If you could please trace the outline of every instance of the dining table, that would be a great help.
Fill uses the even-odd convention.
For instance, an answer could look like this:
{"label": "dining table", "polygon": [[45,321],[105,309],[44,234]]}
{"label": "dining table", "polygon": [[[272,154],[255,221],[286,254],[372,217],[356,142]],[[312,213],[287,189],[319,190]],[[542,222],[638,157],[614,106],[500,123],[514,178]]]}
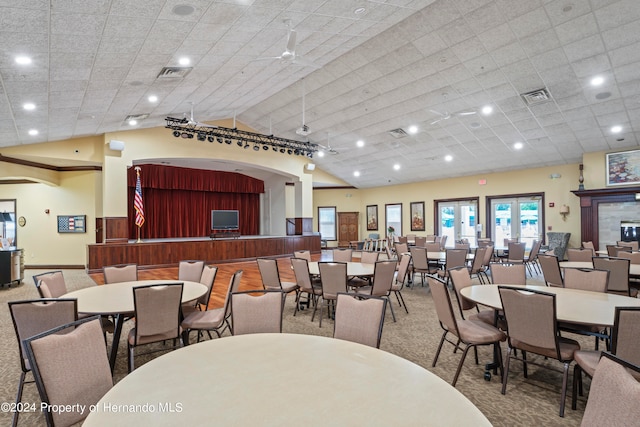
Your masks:
{"label": "dining table", "polygon": [[99,400],[84,422],[83,427],[124,425],[139,426],[275,426],[296,425],[381,426],[404,425],[491,426],[490,422],[476,406],[454,387],[424,368],[398,356],[376,348],[335,338],[298,334],[263,333],[225,337],[188,346],[160,356],[142,365],[119,382]]}
{"label": "dining table", "polygon": [[[347,262],[347,276],[350,277],[356,276],[359,277],[369,277],[374,276],[375,264],[364,263],[358,262]],[[316,276],[320,274],[318,262],[308,262],[309,269],[309,273]]]}
{"label": "dining table", "polygon": [[199,282],[194,282],[178,280],[138,280],[92,286],[67,293],[61,298],[77,298],[78,313],[92,315],[113,316],[115,320],[113,339],[109,358],[112,372],[115,365],[124,318],[134,315],[135,309],[133,291],[134,287],[150,285],[183,283],[182,303],[194,301],[206,293],[208,288]]}
{"label": "dining table", "polygon": [[[559,263],[561,268],[593,268],[593,263],[590,261],[563,261]],[[630,276],[639,277],[640,275],[640,264],[630,264],[629,273]]]}
{"label": "dining table", "polygon": [[492,285],[474,285],[461,289],[460,294],[466,298],[479,304],[499,310],[502,309],[498,286],[506,286],[517,287],[525,290],[529,289],[556,294],[556,315],[558,321],[569,322],[584,325],[596,325],[609,327],[614,325],[615,307],[640,306],[640,298],[635,298],[614,294],[588,291],[558,287],[553,287],[530,285],[525,286],[504,284],[504,285],[496,284]]}

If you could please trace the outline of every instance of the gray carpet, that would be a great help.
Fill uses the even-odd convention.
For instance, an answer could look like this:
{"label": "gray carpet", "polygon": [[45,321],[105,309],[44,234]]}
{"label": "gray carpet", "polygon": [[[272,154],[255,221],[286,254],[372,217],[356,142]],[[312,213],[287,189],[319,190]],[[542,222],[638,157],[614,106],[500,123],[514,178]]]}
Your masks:
{"label": "gray carpet", "polygon": [[[469,353],[456,387],[476,405],[495,426],[531,426],[535,425],[556,426],[576,426],[580,424],[585,404],[585,397],[580,398],[577,411],[570,410],[570,395],[567,399],[567,407],[564,419],[558,416],[561,374],[530,365],[529,378],[525,380],[522,375],[522,365],[518,362],[513,362],[506,395],[500,395],[500,378],[498,374],[490,381],[483,380],[484,364],[491,360],[491,349],[480,347],[479,351],[480,365],[475,365],[472,352]],[[404,289],[403,294],[409,308],[409,315],[392,300],[397,318],[395,324],[388,311],[383,331],[381,349],[403,357],[428,369],[448,382],[452,380],[461,352],[454,354],[450,345],[445,345],[435,368],[431,366],[441,333],[428,287],[422,287],[418,284],[414,289]],[[25,283],[21,286],[0,291],[2,325],[0,329],[1,354],[3,363],[0,367],[0,391],[3,402],[14,402],[20,371],[17,343],[6,303],[13,300],[38,298],[31,276],[41,271],[27,270]],[[324,319],[322,328],[318,328],[318,321],[311,322],[311,311],[306,309],[293,318],[293,296],[288,296],[285,308],[283,332],[332,336],[333,323]],[[69,290],[95,285],[82,270],[65,270],[64,274]],[[126,375],[126,346],[122,340],[114,380],[118,381]],[[39,414],[26,413],[20,416],[20,426],[45,426],[43,417]],[[34,384],[26,384],[23,401],[39,404],[38,393]],[[593,340],[579,337],[583,348],[593,349]],[[11,414],[1,413],[0,425],[10,425]],[[213,413],[210,420],[202,420],[207,424],[220,424]],[[545,362],[559,369],[561,365],[557,362]],[[529,283],[539,283],[541,278],[532,278]],[[357,402],[366,402],[366,396],[362,396]],[[142,356],[136,365],[146,362]],[[150,358],[157,357],[163,353],[157,353]]]}

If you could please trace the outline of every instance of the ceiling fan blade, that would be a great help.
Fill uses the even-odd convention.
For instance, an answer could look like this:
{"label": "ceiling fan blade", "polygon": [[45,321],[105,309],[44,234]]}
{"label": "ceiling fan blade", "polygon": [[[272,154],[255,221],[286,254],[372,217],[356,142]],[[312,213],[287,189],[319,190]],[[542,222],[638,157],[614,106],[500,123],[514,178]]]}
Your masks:
{"label": "ceiling fan blade", "polygon": [[445,118],[440,118],[442,119],[437,119],[431,122],[431,123],[429,124],[434,125],[438,123],[444,119]]}
{"label": "ceiling fan blade", "polygon": [[439,116],[444,117],[447,115],[435,110],[430,110],[432,109],[428,110],[429,111]]}
{"label": "ceiling fan blade", "polygon": [[295,56],[293,60],[292,59],[292,64],[308,67],[311,67],[316,69],[320,69],[322,67],[318,65],[308,60],[307,60],[301,56]]}
{"label": "ceiling fan blade", "polygon": [[464,111],[459,113],[456,115],[463,116],[474,115],[478,113],[475,111]]}
{"label": "ceiling fan blade", "polygon": [[295,52],[296,42],[296,36],[297,32],[295,30],[291,29],[289,31],[287,44],[286,49],[286,51],[290,53],[294,53]]}
{"label": "ceiling fan blade", "polygon": [[254,59],[253,61],[271,60],[277,60],[282,59],[282,56],[277,56],[273,57],[262,57]]}

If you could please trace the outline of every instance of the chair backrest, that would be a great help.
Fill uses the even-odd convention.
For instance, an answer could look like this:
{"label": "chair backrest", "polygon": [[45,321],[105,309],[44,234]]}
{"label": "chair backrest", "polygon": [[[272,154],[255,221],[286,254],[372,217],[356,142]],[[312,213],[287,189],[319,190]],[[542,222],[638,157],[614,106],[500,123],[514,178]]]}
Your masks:
{"label": "chair backrest", "polygon": [[338,293],[336,303],[334,329],[333,337],[339,339],[345,340],[379,348],[384,321],[387,301],[385,299],[371,296],[366,296],[343,293]]}
{"label": "chair backrest", "polygon": [[310,262],[311,260],[311,252],[308,250],[297,250],[299,251],[294,251],[294,257],[296,258],[300,258],[305,259]]}
{"label": "chair backrest", "polygon": [[608,353],[603,353],[592,379],[588,400],[580,427],[596,427],[608,425],[614,426],[628,426],[637,425],[640,414],[640,406],[638,402],[640,398],[640,384],[635,377],[640,376],[640,367]]}
{"label": "chair backrest", "polygon": [[[33,276],[33,279],[41,298],[58,298],[67,293],[67,290],[65,280],[62,271],[58,270],[39,274]],[[42,282],[46,284],[43,286]]]}
{"label": "chair backrest", "polygon": [[640,246],[638,241],[632,241],[628,242],[624,241],[617,241],[617,245],[619,246],[626,247],[630,247],[632,251],[638,251]]}
{"label": "chair backrest", "polygon": [[622,258],[629,259],[631,264],[640,264],[640,252],[633,252],[619,251],[618,254],[618,258]]}
{"label": "chair backrest", "polygon": [[602,270],[583,268],[564,268],[564,287],[566,288],[583,290],[595,292],[606,292],[610,273],[606,270]]}
{"label": "chair backrest", "polygon": [[352,260],[352,249],[334,249],[332,250],[333,260],[335,262],[351,262]]}
{"label": "chair backrest", "polygon": [[459,336],[457,321],[453,309],[450,296],[445,282],[429,275],[428,282],[436,310],[437,316],[442,328],[447,330],[456,336]]}
{"label": "chair backrest", "polygon": [[441,236],[441,237],[439,242],[442,249],[443,247],[443,250],[446,246],[447,238],[449,237],[446,235]]}
{"label": "chair backrest", "polygon": [[476,307],[477,304],[461,295],[461,290],[472,285],[471,277],[468,271],[465,267],[457,267],[448,270],[450,279],[451,279],[455,291],[459,309],[463,319],[464,319],[464,310],[468,310]]}
{"label": "chair backrest", "polygon": [[508,242],[508,262],[522,262],[524,261],[526,242]]}
{"label": "chair backrest", "polygon": [[526,285],[526,267],[522,264],[491,263],[490,266],[492,281],[495,284],[522,285]]}
{"label": "chair backrest", "polygon": [[401,255],[400,261],[395,278],[395,284],[401,287],[404,285],[411,261],[412,257],[410,254]]}
{"label": "chair backrest", "polygon": [[620,252],[632,252],[632,248],[629,246],[610,245],[606,245],[607,253],[609,257],[618,257]]}
{"label": "chair backrest", "polygon": [[494,254],[494,247],[496,247],[492,244],[486,246],[486,251],[484,255],[483,264],[484,267],[488,268]]}
{"label": "chair backrest", "polygon": [[408,243],[408,239],[407,236],[398,236],[398,241],[399,243],[403,243],[407,244]]}
{"label": "chair backrest", "polygon": [[575,248],[568,248],[566,251],[568,261],[585,262],[591,262],[592,258],[595,254],[593,250],[583,248],[579,249]]}
{"label": "chair backrest", "polygon": [[425,245],[427,252],[441,252],[442,248],[440,242],[427,242]]}
{"label": "chair backrest", "polygon": [[528,257],[527,258],[528,261],[533,261],[537,259],[542,244],[542,240],[533,240],[531,249]]}
{"label": "chair backrest", "polygon": [[362,252],[361,255],[360,261],[361,263],[370,264],[374,264],[378,261],[380,253],[378,252]]}
{"label": "chair backrest", "polygon": [[399,256],[403,253],[407,253],[409,252],[409,248],[408,244],[404,243],[396,243],[395,246],[395,248],[397,256]]}
{"label": "chair backrest", "polygon": [[282,318],[285,296],[284,292],[280,290],[270,289],[268,290],[251,290],[231,293],[231,308],[232,330],[232,335],[238,335],[258,333],[282,333]]}
{"label": "chair backrest", "polygon": [[607,292],[622,294],[630,297],[629,280],[630,260],[622,258],[596,257],[593,257],[592,260],[594,268],[596,269],[609,271],[609,276],[607,288]]}
{"label": "chair backrest", "polygon": [[426,270],[429,268],[427,254],[427,248],[417,247],[414,246],[410,248],[410,251],[413,262],[414,269],[421,270]]}
{"label": "chair backrest", "polygon": [[58,326],[69,323],[77,320],[77,299],[40,299],[38,300],[33,300],[13,301],[8,303],[9,308],[16,336],[20,350],[22,371],[27,372],[29,368],[26,362],[27,355],[23,346],[23,340]]}
{"label": "chair backrest", "polygon": [[224,306],[225,312],[225,316],[224,314],[225,319],[231,317],[231,294],[239,291],[240,282],[243,274],[243,270],[237,270],[230,279],[229,284],[225,298]]}
{"label": "chair backrest", "polygon": [[470,243],[460,243],[456,242],[454,245],[454,249],[463,249],[469,252],[470,248]]}
{"label": "chair backrest", "polygon": [[262,281],[263,287],[265,289],[282,289],[277,262],[275,259],[257,258],[256,261],[258,266]]}
{"label": "chair backrest", "polygon": [[343,262],[319,262],[318,264],[320,273],[323,297],[325,299],[335,299],[337,294],[341,292],[347,292],[347,264]]}
{"label": "chair backrest", "polygon": [[138,281],[137,264],[121,264],[119,265],[107,266],[103,267],[103,275],[105,284],[110,284],[123,282]]}
{"label": "chair backrest", "polygon": [[41,400],[43,403],[57,407],[69,407],[78,409],[67,411],[44,411],[48,425],[67,426],[81,421],[89,415],[89,408],[97,403],[113,386],[110,364],[105,351],[103,334],[99,316],[94,316],[63,325],[26,339],[25,346]]}
{"label": "chair backrest", "polygon": [[456,267],[462,266],[466,266],[466,256],[468,252],[468,249],[447,249],[446,252],[446,262],[445,262],[447,270]]}
{"label": "chair backrest", "polygon": [[383,261],[379,261],[375,263],[374,271],[373,284],[371,292],[371,295],[376,296],[384,296],[388,295],[391,289],[396,271],[397,263],[395,260],[387,260]]}
{"label": "chair backrest", "polygon": [[595,253],[595,247],[592,241],[585,241],[587,242],[582,242],[582,247],[586,249],[590,249],[594,251]]}
{"label": "chair backrest", "polygon": [[311,292],[313,288],[308,263],[309,261],[303,258],[291,258],[291,262],[294,273],[296,280],[296,282],[300,289],[306,292]]}
{"label": "chair backrest", "polygon": [[507,248],[508,248],[509,243],[516,243],[518,242],[518,238],[504,238],[503,241],[504,247]]}
{"label": "chair backrest", "polygon": [[166,339],[180,338],[181,304],[183,287],[183,283],[173,283],[171,284],[159,284],[139,286],[133,288],[134,305],[136,322],[134,342],[136,345],[144,343],[145,337],[162,336],[159,340]]}
{"label": "chair backrest", "polygon": [[436,241],[436,237],[438,236],[434,235],[427,235],[426,238],[427,242],[434,242]]}
{"label": "chair backrest", "polygon": [[481,239],[477,239],[478,248],[479,247],[493,246],[493,241],[489,240],[491,239],[483,238],[479,238]]}
{"label": "chair backrest", "polygon": [[427,241],[427,238],[424,236],[416,236],[414,241],[416,246],[424,247]]}
{"label": "chair backrest", "polygon": [[218,267],[205,265],[202,272],[200,277],[199,282],[207,287],[207,292],[198,299],[198,303],[204,306],[206,311],[210,300],[212,288],[218,271]]}
{"label": "chair backrest", "polygon": [[474,256],[471,268],[471,272],[472,274],[476,274],[482,270],[483,265],[486,251],[487,251],[487,247],[477,247],[475,250]]}
{"label": "chair backrest", "polygon": [[179,262],[178,280],[197,282],[199,281],[203,271],[205,264],[205,262],[201,260],[184,260]]}
{"label": "chair backrest", "polygon": [[542,254],[537,257],[543,273],[545,282],[547,286],[564,287],[564,282],[559,264],[559,260],[555,255],[551,255]]}
{"label": "chair backrest", "polygon": [[616,307],[615,311],[614,322],[611,337],[611,352],[615,354],[619,357],[627,361],[636,365],[640,365],[640,341],[638,337],[640,333],[640,307]]}
{"label": "chair backrest", "polygon": [[556,359],[561,360],[557,329],[555,295],[550,293],[499,286],[499,292],[509,331],[508,337],[511,347],[517,342],[521,344],[553,351]]}

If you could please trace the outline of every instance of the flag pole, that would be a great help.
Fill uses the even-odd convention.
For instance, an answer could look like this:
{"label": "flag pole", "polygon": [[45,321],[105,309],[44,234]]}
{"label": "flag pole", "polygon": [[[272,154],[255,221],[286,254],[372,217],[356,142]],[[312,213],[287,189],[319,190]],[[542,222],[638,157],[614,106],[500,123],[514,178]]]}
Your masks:
{"label": "flag pole", "polygon": [[[142,243],[141,237],[141,227],[144,222],[144,218],[143,213],[136,209],[136,215],[137,235],[137,239],[136,243]],[[139,202],[142,206],[142,198],[140,184],[140,173],[141,167],[137,166],[133,169],[135,169],[137,175],[136,186],[136,196],[139,196]],[[143,216],[142,223],[138,223],[138,218],[141,214]],[[133,205],[137,208],[135,201]]]}

